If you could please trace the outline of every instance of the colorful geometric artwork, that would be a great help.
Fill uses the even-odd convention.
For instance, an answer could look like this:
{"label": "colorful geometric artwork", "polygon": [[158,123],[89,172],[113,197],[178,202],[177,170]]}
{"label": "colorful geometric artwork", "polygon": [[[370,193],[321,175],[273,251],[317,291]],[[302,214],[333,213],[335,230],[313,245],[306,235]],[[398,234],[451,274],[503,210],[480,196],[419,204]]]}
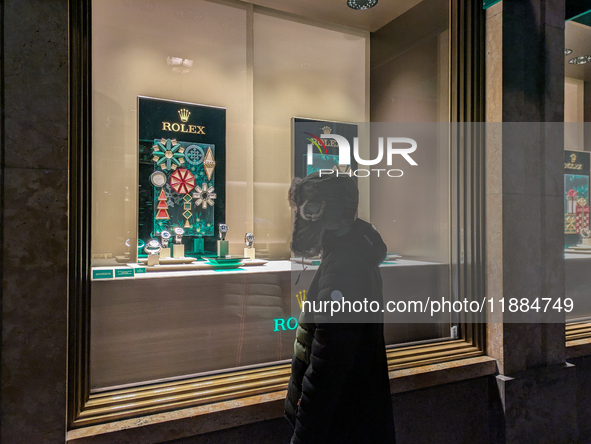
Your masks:
{"label": "colorful geometric artwork", "polygon": [[204,167],[207,177],[208,181],[210,181],[214,171],[216,164],[211,148],[208,148],[208,150],[203,162]]}
{"label": "colorful geometric artwork", "polygon": [[190,217],[192,216],[192,212],[190,211],[191,207],[191,196],[187,193],[183,198],[184,203],[182,207],[186,210],[183,212],[183,216],[186,220],[185,221],[184,227],[186,228],[190,228],[191,226],[189,222]]}
{"label": "colorful geometric artwork", "polygon": [[185,153],[185,160],[188,164],[195,165],[199,165],[204,161],[205,155],[203,148],[200,145],[192,144],[186,148]]}
{"label": "colorful geometric artwork", "polygon": [[179,169],[171,174],[170,179],[170,183],[172,187],[177,193],[182,194],[187,194],[194,188],[195,184],[195,180],[193,174],[189,170],[185,169]]}
{"label": "colorful geometric artwork", "polygon": [[175,170],[184,164],[185,160],[184,148],[178,143],[176,139],[167,139],[163,138],[159,141],[157,141],[153,147],[153,160],[157,166],[160,166],[162,170]]}
{"label": "colorful geometric artwork", "polygon": [[195,188],[196,193],[193,193],[193,196],[196,200],[194,204],[198,206],[201,205],[202,209],[206,209],[209,204],[212,208],[214,205],[214,200],[217,197],[215,191],[214,193],[215,189],[212,185],[208,187],[207,183],[203,183],[201,187],[197,186]]}
{"label": "colorful geometric artwork", "polygon": [[[207,179],[206,160],[209,157],[215,166],[215,146],[211,144],[199,144],[175,139],[176,144],[183,150],[185,155],[191,146],[198,147],[206,154],[200,163],[185,161],[182,168],[178,168],[173,171],[163,170],[169,179],[164,189],[168,197],[170,220],[159,219],[158,203],[156,199],[158,189],[154,188],[154,232],[160,232],[164,230],[170,230],[177,226],[184,227],[186,236],[199,235],[212,236],[214,232],[214,210],[211,206],[199,204],[195,212],[193,206],[194,194],[200,187],[195,187],[195,183],[206,183],[208,188],[215,186],[215,174],[211,174],[211,180]],[[157,145],[156,139],[153,145]]]}
{"label": "colorful geometric artwork", "polygon": [[158,199],[159,202],[157,206],[157,213],[155,217],[155,219],[162,220],[166,220],[170,219],[168,212],[167,198],[165,193],[164,190],[161,190]]}

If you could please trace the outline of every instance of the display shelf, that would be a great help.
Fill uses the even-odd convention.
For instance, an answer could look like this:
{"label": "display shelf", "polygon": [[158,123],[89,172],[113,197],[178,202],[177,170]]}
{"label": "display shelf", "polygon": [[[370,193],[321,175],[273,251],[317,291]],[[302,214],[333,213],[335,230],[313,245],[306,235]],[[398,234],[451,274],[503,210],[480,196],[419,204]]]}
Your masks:
{"label": "display shelf", "polygon": [[[98,266],[92,268],[92,280],[144,279],[174,277],[201,276],[216,275],[220,273],[231,274],[256,273],[271,273],[297,271],[302,271],[301,264],[287,260],[268,261],[256,259],[252,261],[244,261],[238,268],[216,268],[210,264],[203,262],[197,262],[189,264],[163,265],[148,267],[141,264],[130,264],[123,266]],[[439,263],[400,259],[395,261],[387,261],[381,264],[379,268],[402,267],[414,267],[432,265],[443,265]],[[307,270],[316,270],[318,265],[304,265]],[[135,269],[135,275],[124,274],[123,270],[128,272]],[[99,277],[102,273],[106,277]]]}

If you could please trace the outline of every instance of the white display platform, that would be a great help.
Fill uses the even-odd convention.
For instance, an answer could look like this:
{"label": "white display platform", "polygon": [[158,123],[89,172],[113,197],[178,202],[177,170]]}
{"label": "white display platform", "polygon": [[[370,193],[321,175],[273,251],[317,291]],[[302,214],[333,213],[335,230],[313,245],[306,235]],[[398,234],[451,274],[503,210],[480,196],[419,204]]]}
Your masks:
{"label": "white display platform", "polygon": [[[220,273],[229,274],[260,273],[275,273],[279,272],[302,271],[302,265],[288,260],[267,261],[256,259],[253,261],[246,260],[237,268],[214,268],[207,262],[194,262],[190,264],[166,265],[159,265],[152,267],[144,267],[146,272],[139,274],[136,273],[134,277],[127,277],[117,278],[114,280],[125,279],[147,279],[171,277],[204,276],[219,275]],[[402,267],[417,267],[422,266],[443,265],[438,263],[399,259],[394,261],[388,261],[381,264],[379,268]],[[94,270],[109,270],[111,269],[128,270],[132,267],[128,265],[120,266],[100,266],[91,268]],[[314,270],[319,267],[316,265],[304,265],[306,270]],[[106,280],[104,279],[93,279],[94,280]],[[154,268],[158,267],[157,272]]]}

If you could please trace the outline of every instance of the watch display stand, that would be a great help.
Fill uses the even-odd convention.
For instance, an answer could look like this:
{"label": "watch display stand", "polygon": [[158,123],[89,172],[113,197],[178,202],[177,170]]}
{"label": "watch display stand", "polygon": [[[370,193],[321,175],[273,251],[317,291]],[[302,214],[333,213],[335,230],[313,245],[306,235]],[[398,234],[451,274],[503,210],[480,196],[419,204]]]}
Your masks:
{"label": "watch display stand", "polygon": [[149,254],[147,258],[147,265],[150,266],[159,265],[159,260],[160,258],[158,254]]}
{"label": "watch display stand", "polygon": [[160,259],[164,259],[172,257],[171,256],[171,249],[168,247],[165,248],[164,247],[160,253]]}
{"label": "watch display stand", "polygon": [[255,258],[255,248],[249,247],[251,248],[248,247],[244,248],[244,257],[250,259],[250,260],[254,260]]}
{"label": "watch display stand", "polygon": [[223,240],[218,240],[217,243],[217,256],[220,257],[226,257],[229,253],[229,241]]}
{"label": "watch display stand", "polygon": [[197,237],[199,238],[194,239],[194,253],[201,254],[202,254],[205,252],[204,247],[204,239],[201,237]]}
{"label": "watch display stand", "polygon": [[181,258],[185,256],[184,244],[174,244],[173,247],[173,257],[176,258]]}

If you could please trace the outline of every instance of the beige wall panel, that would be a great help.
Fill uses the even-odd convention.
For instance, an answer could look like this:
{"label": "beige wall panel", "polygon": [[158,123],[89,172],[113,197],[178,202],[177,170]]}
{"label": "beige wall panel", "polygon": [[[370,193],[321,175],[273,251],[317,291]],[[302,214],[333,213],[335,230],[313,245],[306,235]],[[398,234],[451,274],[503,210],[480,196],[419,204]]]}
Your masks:
{"label": "beige wall panel", "polygon": [[[248,121],[252,107],[252,93],[248,94],[246,36],[246,9],[207,2],[183,0],[165,2],[135,3],[106,0],[93,3],[93,207],[92,219],[93,239],[92,252],[122,255],[126,249],[124,240],[135,238],[137,229],[137,96],[141,95],[218,106],[227,108],[227,223],[233,229],[228,233],[230,242],[241,243],[244,234],[242,228],[249,223],[243,218],[248,214],[245,182],[248,174],[243,167],[247,160],[245,147],[251,126]],[[193,60],[193,66],[185,73],[174,72],[167,62],[168,55]]]}
{"label": "beige wall panel", "polygon": [[255,192],[254,215],[258,249],[267,250],[272,258],[289,258],[289,243],[291,218],[287,198],[287,191],[292,178],[291,122],[293,116],[345,122],[362,122],[366,120],[366,40],[369,34],[355,31],[338,31],[255,12],[254,19],[254,137],[255,162],[254,167]]}

